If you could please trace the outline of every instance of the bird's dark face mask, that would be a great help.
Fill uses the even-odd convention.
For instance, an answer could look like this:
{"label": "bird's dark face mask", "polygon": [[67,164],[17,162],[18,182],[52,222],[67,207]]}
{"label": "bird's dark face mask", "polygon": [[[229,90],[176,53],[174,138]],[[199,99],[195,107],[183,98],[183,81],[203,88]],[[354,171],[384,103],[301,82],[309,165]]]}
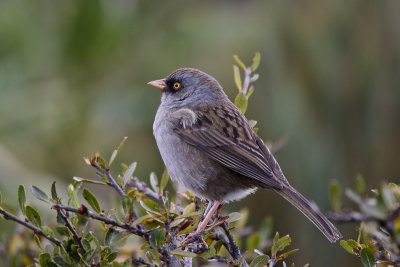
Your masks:
{"label": "bird's dark face mask", "polygon": [[149,82],[149,84],[162,90],[163,94],[162,99],[162,104],[167,106],[182,107],[195,107],[203,105],[214,99],[225,95],[219,84],[215,80],[210,78],[202,73],[190,71],[192,69],[181,69],[169,75],[166,79]]}

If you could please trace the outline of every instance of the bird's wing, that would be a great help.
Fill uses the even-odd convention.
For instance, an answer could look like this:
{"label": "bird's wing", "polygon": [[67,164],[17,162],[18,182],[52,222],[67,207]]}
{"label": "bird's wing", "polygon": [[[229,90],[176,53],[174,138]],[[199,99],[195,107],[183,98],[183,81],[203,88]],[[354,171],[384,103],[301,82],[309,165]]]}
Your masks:
{"label": "bird's wing", "polygon": [[213,159],[224,166],[242,175],[255,179],[264,184],[273,188],[282,189],[283,185],[282,181],[275,176],[275,171],[280,169],[276,161],[263,142],[252,129],[248,122],[243,115],[231,102],[208,109],[198,117],[196,123],[190,126],[180,124],[175,128],[175,132],[186,142],[202,150]]}

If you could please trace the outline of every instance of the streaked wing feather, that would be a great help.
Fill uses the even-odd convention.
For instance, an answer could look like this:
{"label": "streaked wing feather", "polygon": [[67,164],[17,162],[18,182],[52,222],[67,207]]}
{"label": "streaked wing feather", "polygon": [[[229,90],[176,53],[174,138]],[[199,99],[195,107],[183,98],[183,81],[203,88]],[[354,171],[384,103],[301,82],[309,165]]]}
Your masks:
{"label": "streaked wing feather", "polygon": [[[227,126],[227,118],[222,119],[218,116],[213,116],[213,123],[198,123],[186,128],[182,127],[175,128],[176,133],[184,140],[188,143],[197,147],[202,150],[217,162],[234,171],[243,175],[257,180],[271,187],[279,189],[283,187],[282,183],[275,176],[270,165],[270,159],[266,157],[271,154],[266,150],[261,149],[255,134],[256,140],[252,137],[244,139],[242,138],[234,138],[228,134],[227,130],[223,129],[223,125]],[[245,127],[250,127],[246,122],[239,124]]]}

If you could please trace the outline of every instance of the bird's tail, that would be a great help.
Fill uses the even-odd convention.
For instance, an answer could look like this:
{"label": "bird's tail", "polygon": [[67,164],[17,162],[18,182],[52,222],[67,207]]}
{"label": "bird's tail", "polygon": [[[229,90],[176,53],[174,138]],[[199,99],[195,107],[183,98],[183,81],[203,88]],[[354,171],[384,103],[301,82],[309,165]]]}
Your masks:
{"label": "bird's tail", "polygon": [[321,212],[302,195],[291,186],[286,186],[282,189],[276,189],[275,191],[287,200],[305,215],[325,236],[332,243],[336,242],[338,239],[342,238],[342,234],[339,231]]}

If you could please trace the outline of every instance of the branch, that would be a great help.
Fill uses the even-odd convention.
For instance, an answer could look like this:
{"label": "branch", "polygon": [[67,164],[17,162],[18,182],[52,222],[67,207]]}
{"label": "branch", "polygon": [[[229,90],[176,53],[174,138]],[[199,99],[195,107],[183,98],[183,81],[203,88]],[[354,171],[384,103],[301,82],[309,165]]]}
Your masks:
{"label": "branch", "polygon": [[337,222],[359,222],[372,221],[376,220],[376,218],[372,216],[363,214],[359,212],[353,211],[351,211],[347,210],[349,211],[337,212],[329,212],[327,213],[327,217]]}
{"label": "branch", "polygon": [[400,207],[397,207],[397,208],[393,210],[383,219],[378,218],[374,216],[368,215],[355,211],[350,210],[346,210],[342,212],[330,212],[327,214],[329,218],[338,222],[360,222],[371,221],[375,221],[383,223],[389,222],[394,220],[399,216],[400,212]]}
{"label": "branch", "polygon": [[109,183],[110,186],[114,187],[121,196],[125,195],[125,191],[117,184],[115,180],[112,176],[109,169],[104,169],[100,167],[96,160],[94,160],[91,162],[91,166],[95,167],[100,173],[107,176]]}
{"label": "branch", "polygon": [[[226,235],[228,239],[229,244],[229,248],[227,248],[234,260],[241,260],[242,258],[241,252],[240,251],[230,231],[229,230],[227,222],[223,222],[221,225],[222,229],[224,230]],[[245,260],[241,263],[243,267],[247,267],[248,265],[246,261]]]}
{"label": "branch", "polygon": [[26,227],[30,229],[35,233],[45,238],[54,244],[60,247],[65,247],[65,245],[60,241],[54,238],[49,235],[47,235],[39,228],[26,221],[21,219],[6,211],[0,208],[0,214],[2,214],[4,219],[7,220],[11,220]]}
{"label": "branch", "polygon": [[154,267],[157,265],[153,265],[147,262],[146,261],[144,258],[140,257],[138,258],[132,257],[132,262],[134,265],[135,266],[139,266],[144,265],[148,267]]}
{"label": "branch", "polygon": [[141,192],[144,193],[144,194],[157,200],[158,201],[162,200],[161,199],[159,195],[148,187],[147,184],[141,181],[136,177],[133,178],[135,179],[131,179],[128,183],[127,185],[132,187],[136,187],[140,193]]}
{"label": "branch", "polygon": [[247,93],[249,88],[250,82],[251,77],[250,76],[252,72],[252,71],[251,67],[247,67],[245,73],[245,75],[242,88],[241,90],[241,94],[242,92],[245,96]]}
{"label": "branch", "polygon": [[122,224],[118,222],[117,221],[101,215],[96,214],[90,211],[83,205],[78,209],[72,207],[56,204],[58,205],[53,205],[53,208],[58,209],[60,209],[72,212],[80,215],[89,217],[96,220],[101,221],[109,225],[112,225],[126,230],[129,232],[139,236],[144,237],[147,241],[148,239],[148,233],[136,227],[133,227],[127,224]]}
{"label": "branch", "polygon": [[71,232],[72,233],[75,244],[77,244],[80,248],[81,249],[83,254],[87,253],[81,241],[81,237],[79,237],[75,229],[70,222],[70,221],[64,211],[60,209],[56,209],[58,214],[61,216],[65,223],[65,225]]}

